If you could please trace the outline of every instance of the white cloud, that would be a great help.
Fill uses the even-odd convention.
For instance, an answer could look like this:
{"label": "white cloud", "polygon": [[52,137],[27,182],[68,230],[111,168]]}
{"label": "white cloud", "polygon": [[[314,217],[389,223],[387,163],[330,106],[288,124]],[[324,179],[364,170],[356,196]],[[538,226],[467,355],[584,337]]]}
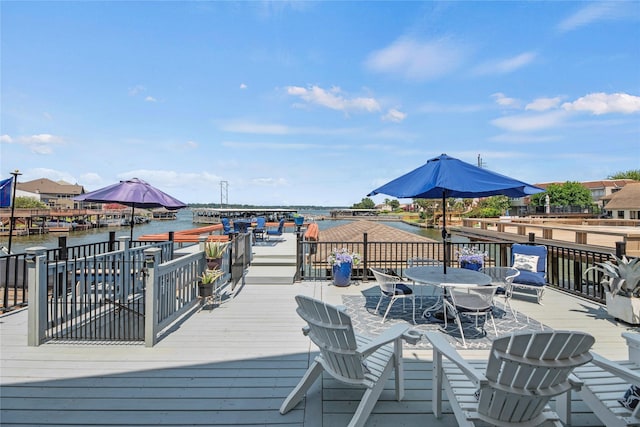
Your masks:
{"label": "white cloud", "polygon": [[245,120],[229,120],[231,121],[220,123],[220,129],[227,132],[257,134],[282,135],[306,134],[307,135],[352,135],[363,131],[357,128],[337,128],[293,127],[280,124],[258,123]]}
{"label": "white cloud", "polygon": [[539,98],[530,103],[525,106],[525,110],[544,111],[552,109],[558,107],[561,101],[561,97],[556,97],[552,98]]}
{"label": "white cloud", "polygon": [[3,143],[11,143],[13,142],[13,138],[9,135],[8,134],[4,134],[0,136],[0,142]]}
{"label": "white cloud", "polygon": [[155,187],[172,195],[172,191],[181,191],[185,188],[194,187],[216,188],[223,178],[208,172],[181,172],[165,170],[154,170],[140,169],[121,173],[117,175],[117,179],[122,180],[136,177],[146,181]]}
{"label": "white cloud", "polygon": [[599,115],[611,113],[619,113],[628,114],[640,112],[640,97],[622,93],[607,94],[605,93],[592,93],[580,98],[573,102],[569,102],[562,104],[562,108],[568,111],[584,111],[589,112],[595,115]]}
{"label": "white cloud", "polygon": [[23,177],[25,181],[41,178],[46,178],[56,182],[61,180],[72,184],[78,183],[78,180],[72,175],[67,172],[46,168],[34,168],[25,173]]}
{"label": "white cloud", "polygon": [[135,87],[129,88],[128,93],[131,96],[135,96],[145,91],[146,89],[144,86],[140,85],[136,85]]}
{"label": "white cloud", "polygon": [[389,109],[387,113],[387,114],[382,117],[383,121],[388,121],[398,123],[403,121],[407,116],[407,114],[400,111],[396,109]]}
{"label": "white cloud", "polygon": [[258,186],[267,186],[272,187],[287,186],[288,184],[286,179],[282,178],[255,178],[250,180],[251,183]]}
{"label": "white cloud", "polygon": [[568,114],[563,111],[553,111],[542,114],[527,114],[512,116],[498,118],[491,121],[494,126],[513,132],[524,132],[541,130],[555,127],[562,123]]}
{"label": "white cloud", "polygon": [[248,87],[245,83],[241,83],[240,85],[240,89],[244,89],[243,90],[248,88]]}
{"label": "white cloud", "polygon": [[81,182],[83,186],[91,185],[100,185],[103,181],[99,174],[97,173],[89,172],[91,173],[87,173],[80,175],[80,182]]}
{"label": "white cloud", "polygon": [[463,60],[464,54],[464,48],[446,39],[422,42],[409,38],[401,38],[387,47],[371,53],[365,63],[366,67],[376,72],[395,74],[411,80],[422,80],[433,79],[444,75],[459,67]]}
{"label": "white cloud", "polygon": [[598,21],[620,18],[624,16],[623,8],[626,8],[625,2],[607,1],[609,2],[603,2],[591,3],[581,9],[558,24],[558,29],[562,32],[567,32]]}
{"label": "white cloud", "polygon": [[147,96],[146,98],[145,96],[145,101],[148,102],[157,102],[157,99],[152,96]]}
{"label": "white cloud", "polygon": [[319,105],[331,109],[345,112],[360,111],[375,112],[380,110],[380,105],[376,99],[368,97],[357,97],[351,98],[345,97],[339,87],[332,87],[329,91],[314,85],[307,88],[296,86],[290,86],[286,88],[287,94],[298,97],[310,104]]}
{"label": "white cloud", "polygon": [[517,99],[508,97],[504,94],[499,92],[491,95],[492,98],[494,98],[495,102],[499,105],[503,107],[518,108],[519,106],[519,102]]}
{"label": "white cloud", "polygon": [[558,141],[560,138],[557,136],[553,136],[549,135],[545,136],[541,136],[522,134],[507,133],[488,138],[489,141],[497,142],[512,143],[548,143]]}
{"label": "white cloud", "polygon": [[485,110],[487,109],[487,105],[473,104],[466,105],[460,104],[452,104],[426,103],[419,107],[417,111],[421,113],[472,113]]}
{"label": "white cloud", "polygon": [[193,141],[187,141],[185,144],[186,147],[192,149],[196,148],[200,145],[197,142]]}
{"label": "white cloud", "polygon": [[291,134],[291,129],[285,125],[275,124],[263,124],[244,121],[231,121],[221,125],[222,131],[241,133],[259,134],[282,135]]}
{"label": "white cloud", "polygon": [[286,150],[304,150],[314,148],[323,148],[322,145],[306,143],[284,143],[262,142],[252,142],[230,141],[223,141],[222,144],[224,147],[235,148],[265,150],[275,150],[279,149]]}
{"label": "white cloud", "polygon": [[535,60],[537,54],[530,52],[526,52],[514,57],[483,64],[474,69],[474,74],[506,74],[517,70],[529,64]]}
{"label": "white cloud", "polygon": [[[37,154],[45,155],[53,153],[53,146],[63,143],[63,139],[57,136],[49,134],[37,134],[29,136],[21,136],[16,139],[18,143],[28,146],[31,152]],[[13,142],[12,141],[2,141],[5,142]]]}

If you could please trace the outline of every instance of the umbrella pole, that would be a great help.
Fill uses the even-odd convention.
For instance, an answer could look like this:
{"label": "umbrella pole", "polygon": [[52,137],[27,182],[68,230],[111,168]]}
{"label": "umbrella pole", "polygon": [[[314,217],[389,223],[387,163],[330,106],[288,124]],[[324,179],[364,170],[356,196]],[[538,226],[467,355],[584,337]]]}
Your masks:
{"label": "umbrella pole", "polygon": [[132,204],[132,208],[130,224],[130,248],[131,246],[131,242],[133,241],[133,237],[134,219],[134,214],[135,206],[136,205]]}
{"label": "umbrella pole", "polygon": [[443,273],[445,274],[447,273],[448,253],[447,233],[446,226],[446,199],[445,192],[443,189],[442,196],[443,218],[443,224],[442,235],[444,252]]}

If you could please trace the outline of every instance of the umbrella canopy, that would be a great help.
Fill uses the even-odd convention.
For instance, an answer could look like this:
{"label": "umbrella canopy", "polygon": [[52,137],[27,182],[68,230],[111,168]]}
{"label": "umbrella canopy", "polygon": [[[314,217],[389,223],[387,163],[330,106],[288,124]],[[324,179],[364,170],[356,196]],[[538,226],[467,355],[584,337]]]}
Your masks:
{"label": "umbrella canopy", "polygon": [[[471,198],[504,195],[510,197],[520,197],[545,191],[544,190],[521,181],[490,171],[442,154],[441,156],[431,159],[425,164],[410,172],[395,179],[371,192],[367,196],[372,196],[380,193],[401,198],[422,198],[427,199],[442,198],[443,210],[443,229],[442,234],[446,244],[446,198],[454,197],[459,198]],[[444,272],[446,273],[447,253],[445,249]]]}
{"label": "umbrella canopy", "polygon": [[151,208],[164,207],[168,209],[178,209],[186,207],[186,204],[154,187],[144,181],[137,178],[133,178],[78,196],[72,200],[102,203],[118,203],[132,207],[131,230],[131,240],[133,236],[133,229],[134,221],[133,214],[136,207],[143,208]]}

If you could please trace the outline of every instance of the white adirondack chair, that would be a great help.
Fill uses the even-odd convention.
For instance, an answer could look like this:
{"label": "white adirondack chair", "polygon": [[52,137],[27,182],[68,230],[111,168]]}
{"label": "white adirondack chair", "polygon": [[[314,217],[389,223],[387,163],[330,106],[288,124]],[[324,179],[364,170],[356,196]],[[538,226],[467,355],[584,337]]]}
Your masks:
{"label": "white adirondack chair", "polygon": [[419,333],[410,334],[408,326],[396,325],[374,339],[355,334],[350,317],[339,308],[305,296],[297,295],[296,299],[298,306],[297,312],[308,324],[302,331],[318,346],[320,352],[299,383],[284,401],[279,411],[283,415],[292,409],[300,402],[311,385],[325,371],[337,380],[350,385],[359,385],[367,388],[349,426],[363,426],[380,396],[386,381],[395,369],[395,383],[396,399],[400,401],[404,394],[402,355],[402,339],[415,344],[420,338]]}
{"label": "white adirondack chair", "polygon": [[[622,336],[626,339],[629,353],[628,360],[615,362],[594,353],[592,362],[575,370],[574,375],[584,383],[577,393],[606,427],[615,427],[636,426],[640,425],[640,404],[633,410],[623,406],[618,399],[622,398],[631,385],[640,386],[640,334],[634,333],[623,333]],[[562,419],[567,425],[571,425],[571,398],[570,393],[566,398],[558,402],[558,407],[565,409],[560,414]]]}
{"label": "white adirondack chair", "polygon": [[514,334],[497,338],[493,343],[488,360],[484,366],[470,363],[463,359],[440,332],[426,332],[426,337],[433,346],[433,410],[436,418],[442,415],[442,391],[443,385],[459,426],[474,426],[475,421],[481,421],[496,426],[536,426],[546,422],[562,427],[559,417],[547,404],[550,399],[580,385],[570,379],[570,374],[575,367],[588,363],[591,359],[590,349],[595,340],[591,335],[581,332],[561,331]]}

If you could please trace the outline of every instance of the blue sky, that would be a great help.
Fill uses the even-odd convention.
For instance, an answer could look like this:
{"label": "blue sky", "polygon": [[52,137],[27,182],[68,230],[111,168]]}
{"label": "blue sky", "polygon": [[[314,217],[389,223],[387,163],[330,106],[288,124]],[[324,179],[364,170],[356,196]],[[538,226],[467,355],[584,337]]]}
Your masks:
{"label": "blue sky", "polygon": [[368,192],[443,153],[475,164],[479,154],[488,169],[531,183],[597,180],[619,171],[640,168],[640,1],[566,2],[380,2],[23,2],[1,1],[1,53],[0,178],[19,168],[22,182],[42,177],[82,184],[88,192],[130,177],[141,178],[185,202],[220,202],[220,181],[228,181],[228,203],[350,205],[360,201]]}

